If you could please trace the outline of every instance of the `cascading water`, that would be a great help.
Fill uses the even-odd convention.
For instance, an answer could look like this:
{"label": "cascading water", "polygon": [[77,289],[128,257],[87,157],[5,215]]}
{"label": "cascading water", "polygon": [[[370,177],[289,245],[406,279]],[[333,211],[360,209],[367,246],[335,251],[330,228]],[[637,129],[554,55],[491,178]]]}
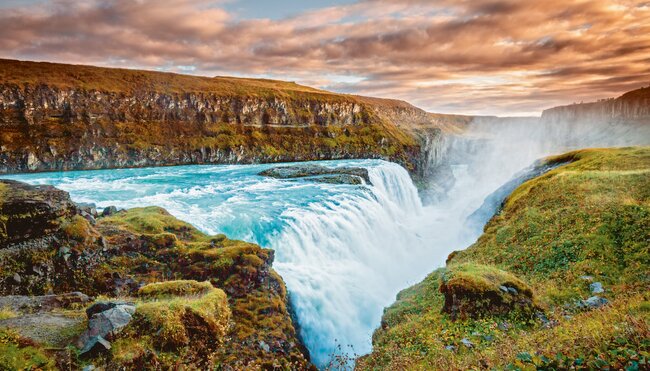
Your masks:
{"label": "cascading water", "polygon": [[368,168],[372,185],[323,184],[307,180],[280,180],[256,175],[261,171],[274,165],[184,166],[178,167],[29,174],[10,177],[31,183],[47,183],[68,191],[75,201],[94,202],[100,207],[115,205],[121,208],[154,205],[163,207],[179,218],[190,222],[208,233],[224,233],[232,238],[252,241],[276,251],[274,267],[286,282],[305,342],[316,365],[325,366],[340,344],[348,356],[370,352],[370,336],[379,323],[383,308],[391,303],[397,291],[421,278],[433,266],[429,258],[433,252],[419,231],[424,211],[416,189],[406,171],[398,165],[378,160],[322,161],[326,167],[353,166]]}

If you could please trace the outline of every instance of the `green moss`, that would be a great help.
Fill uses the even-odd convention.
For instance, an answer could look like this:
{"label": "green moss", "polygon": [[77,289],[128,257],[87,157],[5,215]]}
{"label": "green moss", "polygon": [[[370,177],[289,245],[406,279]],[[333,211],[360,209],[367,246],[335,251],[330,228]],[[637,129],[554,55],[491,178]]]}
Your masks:
{"label": "green moss", "polygon": [[494,267],[480,264],[466,263],[451,266],[446,270],[443,276],[443,282],[449,286],[457,286],[464,291],[480,293],[501,291],[499,286],[505,286],[514,288],[521,293],[532,296],[532,290],[528,285],[512,274]]}
{"label": "green moss", "polygon": [[0,308],[0,320],[2,320],[17,317],[18,315],[17,313],[9,308],[5,307],[1,307],[3,308]]}
{"label": "green moss", "polygon": [[173,238],[169,234],[175,235],[177,239],[185,241],[208,241],[209,237],[198,230],[188,223],[179,220],[170,214],[163,208],[152,206],[153,207],[135,208],[120,212],[105,218],[100,219],[99,224],[105,224],[118,225],[132,232],[145,234],[155,236],[156,241],[166,243],[170,242],[174,243]]}
{"label": "green moss", "polygon": [[79,215],[75,215],[67,221],[62,224],[61,229],[65,236],[76,241],[81,242],[90,242],[95,240],[99,236],[97,232],[96,232],[85,218]]}
{"label": "green moss", "polygon": [[[231,315],[226,296],[223,291],[195,281],[186,281],[176,282],[172,281],[167,283],[147,285],[142,292],[145,297],[163,297],[158,300],[140,303],[137,307],[134,322],[140,329],[145,328],[149,334],[156,335],[152,340],[152,345],[158,349],[176,349],[190,345],[190,341],[199,332],[204,332],[217,342],[223,341]],[[191,296],[174,296],[174,292],[185,292],[191,293]],[[200,324],[201,328],[192,327]]]}
{"label": "green moss", "polygon": [[12,331],[4,329],[0,329],[0,369],[5,370],[56,370],[55,363],[52,357],[34,345],[23,339],[16,333]]}

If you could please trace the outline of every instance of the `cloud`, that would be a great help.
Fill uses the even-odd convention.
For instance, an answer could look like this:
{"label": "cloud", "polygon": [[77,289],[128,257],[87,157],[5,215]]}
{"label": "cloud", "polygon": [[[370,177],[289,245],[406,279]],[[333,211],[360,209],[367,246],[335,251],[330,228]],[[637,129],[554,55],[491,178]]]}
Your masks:
{"label": "cloud", "polygon": [[[209,75],[261,76],[310,82],[339,91],[404,99],[430,111],[493,114],[530,114],[554,105],[613,96],[649,83],[650,35],[650,8],[646,2],[630,0],[548,0],[541,2],[502,0],[365,0],[354,3],[306,11],[285,19],[240,19],[225,10],[223,1],[193,0],[95,0],[81,3],[68,0],[51,0],[44,4],[4,8],[0,20],[3,36],[0,40],[0,57],[140,68],[155,68]],[[339,76],[329,81],[327,76]]]}

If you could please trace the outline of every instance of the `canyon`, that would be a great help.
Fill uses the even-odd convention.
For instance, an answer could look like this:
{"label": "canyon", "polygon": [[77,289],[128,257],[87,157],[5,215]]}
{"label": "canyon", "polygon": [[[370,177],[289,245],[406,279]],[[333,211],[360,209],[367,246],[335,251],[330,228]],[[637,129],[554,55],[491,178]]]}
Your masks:
{"label": "canyon", "polygon": [[[31,365],[47,368],[98,366],[136,368],[143,365],[274,369],[351,368],[359,355],[359,369],[500,367],[506,365],[491,355],[497,345],[510,347],[508,362],[524,368],[523,355],[548,325],[560,320],[558,332],[575,324],[562,316],[579,316],[579,324],[604,325],[591,315],[557,309],[581,300],[586,292],[576,272],[605,283],[615,293],[598,298],[612,301],[619,308],[634,310],[647,283],[638,270],[647,266],[637,243],[643,237],[634,230],[607,251],[626,246],[641,262],[613,265],[610,254],[588,262],[607,268],[605,273],[584,268],[583,257],[575,258],[576,238],[589,241],[591,234],[563,236],[565,244],[542,240],[559,254],[547,256],[541,250],[523,264],[508,263],[554,228],[549,220],[567,215],[537,215],[557,201],[549,195],[562,187],[546,180],[566,179],[578,203],[567,203],[576,209],[605,200],[635,227],[645,224],[648,152],[646,148],[561,153],[588,147],[650,146],[650,88],[642,88],[612,99],[550,108],[539,117],[509,118],[429,113],[403,101],[333,93],[277,80],[190,76],[158,72],[4,60],[0,60],[0,172],[5,179],[0,184],[0,289],[9,306],[0,308],[0,347]],[[84,327],[117,311],[131,322],[79,347],[71,344],[93,329]],[[64,339],[43,338],[24,322],[62,318]],[[592,215],[581,215],[585,228],[620,228],[599,209]],[[608,177],[618,193],[592,187],[581,190],[577,184],[601,184]],[[642,325],[626,338],[634,352],[642,348],[634,339],[644,331]],[[531,238],[515,220],[530,222],[540,234]],[[516,332],[488,330],[484,326],[515,325]],[[570,353],[559,364],[576,363],[584,354]],[[557,293],[557,281],[571,282],[571,289]],[[607,312],[608,318],[627,326],[634,323]],[[410,315],[420,315],[436,324],[424,324]],[[626,185],[635,197],[622,201]],[[478,347],[489,355],[482,358],[470,350]],[[514,347],[512,335],[527,339]],[[476,298],[485,306],[469,305]]]}

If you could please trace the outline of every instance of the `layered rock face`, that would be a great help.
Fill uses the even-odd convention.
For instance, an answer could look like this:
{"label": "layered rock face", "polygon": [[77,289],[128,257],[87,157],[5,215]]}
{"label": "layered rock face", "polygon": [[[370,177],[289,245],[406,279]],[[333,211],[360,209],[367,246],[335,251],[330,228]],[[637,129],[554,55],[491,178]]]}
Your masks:
{"label": "layered rock face", "polygon": [[0,173],[35,171],[132,167],[212,163],[250,163],[352,158],[380,158],[400,163],[418,178],[427,175],[433,143],[437,144],[446,124],[453,125],[462,117],[429,114],[404,102],[337,94],[279,81],[185,76],[153,72],[0,60]]}

